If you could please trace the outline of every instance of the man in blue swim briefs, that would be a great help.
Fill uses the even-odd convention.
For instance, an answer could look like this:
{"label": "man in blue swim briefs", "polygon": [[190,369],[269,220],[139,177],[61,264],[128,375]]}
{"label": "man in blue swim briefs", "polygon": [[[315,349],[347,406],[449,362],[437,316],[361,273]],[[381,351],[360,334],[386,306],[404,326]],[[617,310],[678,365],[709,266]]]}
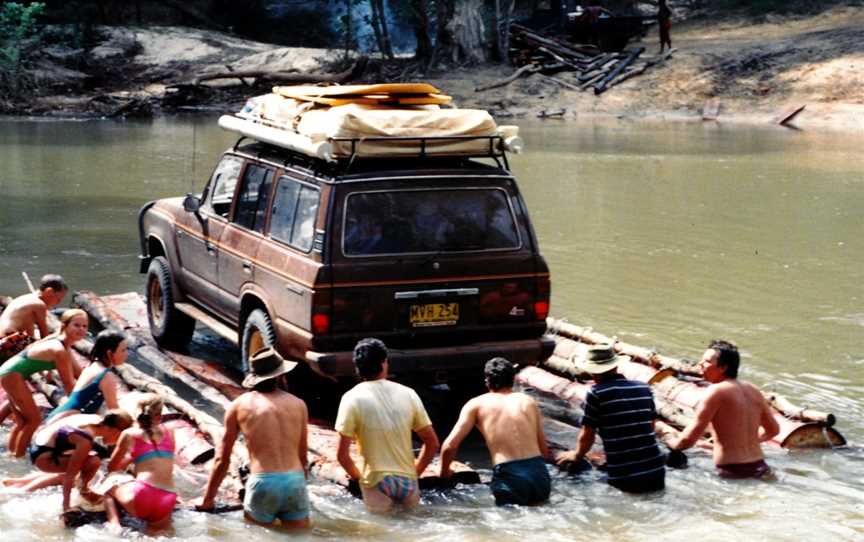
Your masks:
{"label": "man in blue swim briefs", "polygon": [[293,369],[298,363],[286,361],[272,348],[265,348],[255,353],[250,359],[250,372],[243,381],[243,386],[251,390],[233,401],[226,412],[224,420],[225,430],[203,497],[195,507],[200,510],[212,510],[217,491],[228,470],[232,450],[239,433],[244,434],[249,455],[250,476],[247,481],[244,502],[245,519],[252,523],[289,530],[310,527],[309,504],[306,482],[307,466],[308,410],[302,400],[280,388],[285,374]]}
{"label": "man in blue swim briefs", "polygon": [[549,454],[542,426],[542,416],[536,403],[532,398],[522,393],[513,391],[516,368],[509,360],[498,357],[488,361],[485,367],[485,382],[489,392],[469,400],[462,409],[458,421],[442,446],[440,476],[445,479],[451,475],[450,466],[461,443],[476,425],[485,439],[494,465],[491,487],[497,505],[515,504],[522,505],[540,504],[548,499],[551,489],[551,483],[545,460]]}
{"label": "man in blue swim briefs", "polygon": [[[412,389],[387,379],[389,365],[387,348],[379,339],[367,338],[358,342],[354,349],[353,358],[357,374],[363,381],[344,394],[339,406],[335,427],[339,434],[337,458],[350,480],[358,481],[367,510],[378,513],[386,512],[398,505],[406,509],[415,506],[419,500],[418,477],[423,473],[438,449],[438,439],[428,415],[417,393]],[[350,455],[350,445],[356,439],[363,459],[362,472]],[[416,433],[423,443],[419,457],[415,460],[412,443],[412,432]]]}

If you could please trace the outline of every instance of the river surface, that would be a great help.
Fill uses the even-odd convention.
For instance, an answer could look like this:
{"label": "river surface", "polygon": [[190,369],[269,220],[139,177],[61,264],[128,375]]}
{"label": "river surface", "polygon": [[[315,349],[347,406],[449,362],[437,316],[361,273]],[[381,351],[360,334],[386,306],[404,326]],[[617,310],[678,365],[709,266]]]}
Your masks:
{"label": "river surface", "polygon": [[[795,402],[837,414],[838,428],[853,445],[836,451],[765,451],[777,475],[771,482],[731,482],[717,479],[707,453],[691,452],[689,469],[668,472],[666,492],[646,497],[625,496],[591,476],[573,480],[555,474],[551,503],[535,508],[496,509],[486,486],[427,496],[420,510],[393,518],[367,515],[361,503],[318,481],[311,485],[314,529],[298,539],[340,538],[358,540],[731,540],[864,540],[864,453],[856,444],[864,439],[864,166],[864,135],[716,125],[613,122],[540,122],[520,121],[528,152],[511,158],[553,278],[552,315],[672,356],[697,359],[709,339],[723,337],[737,341],[743,352],[742,376]],[[217,129],[213,118],[173,119],[139,122],[2,120],[0,130],[0,295],[24,293],[23,270],[36,280],[46,272],[61,272],[74,288],[109,294],[142,289],[142,276],[137,273],[136,210],[147,200],[200,190],[217,157],[235,138]],[[3,540],[119,540],[100,526],[66,532],[55,520],[60,509],[59,490],[48,490],[29,497],[0,490],[0,530]],[[176,539],[213,542],[253,536],[260,541],[281,540],[285,536],[243,524],[239,513],[216,517],[181,510],[175,514]],[[25,473],[29,465],[1,457],[0,473]],[[194,483],[181,482],[183,497],[195,497]]]}

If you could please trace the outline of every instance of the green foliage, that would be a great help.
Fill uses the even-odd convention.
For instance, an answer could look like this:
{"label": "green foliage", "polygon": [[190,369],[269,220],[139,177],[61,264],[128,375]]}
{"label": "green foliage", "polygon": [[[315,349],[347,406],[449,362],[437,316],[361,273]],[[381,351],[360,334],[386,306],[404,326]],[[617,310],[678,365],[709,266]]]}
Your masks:
{"label": "green foliage", "polygon": [[23,79],[22,73],[27,61],[25,55],[28,45],[38,44],[40,38],[37,17],[44,11],[45,3],[35,2],[26,5],[15,2],[5,2],[0,9],[0,57],[0,93],[16,96],[22,91]]}

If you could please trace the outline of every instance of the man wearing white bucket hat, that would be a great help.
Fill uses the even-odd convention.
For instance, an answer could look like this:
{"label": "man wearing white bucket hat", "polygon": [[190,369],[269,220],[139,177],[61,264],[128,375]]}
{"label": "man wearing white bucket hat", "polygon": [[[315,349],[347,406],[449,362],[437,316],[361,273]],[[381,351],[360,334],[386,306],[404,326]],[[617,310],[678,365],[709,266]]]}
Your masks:
{"label": "man wearing white bucket hat", "polygon": [[587,394],[583,407],[584,413],[576,451],[563,452],[556,457],[556,463],[580,462],[590,450],[598,432],[602,440],[606,458],[607,480],[609,484],[625,492],[640,493],[660,490],[665,487],[665,458],[658,446],[654,431],[656,415],[652,392],[647,384],[626,379],[617,372],[618,365],[630,357],[617,355],[611,345],[596,345],[589,348],[581,369],[592,375],[595,383]]}

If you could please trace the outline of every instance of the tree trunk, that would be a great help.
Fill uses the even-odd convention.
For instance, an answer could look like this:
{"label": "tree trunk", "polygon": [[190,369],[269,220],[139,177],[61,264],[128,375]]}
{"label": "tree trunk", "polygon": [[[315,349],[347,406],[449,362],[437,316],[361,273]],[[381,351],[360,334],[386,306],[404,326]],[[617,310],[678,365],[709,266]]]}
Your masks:
{"label": "tree trunk", "polygon": [[495,0],[495,7],[494,25],[495,29],[495,40],[493,52],[494,58],[500,62],[509,64],[509,37],[513,11],[515,7],[515,0]]}
{"label": "tree trunk", "polygon": [[431,57],[433,48],[429,35],[428,0],[411,0],[410,5],[413,17],[416,42],[416,47],[415,58],[420,61],[428,61]]}
{"label": "tree trunk", "polygon": [[384,0],[373,0],[373,3],[377,5],[378,15],[380,23],[381,38],[383,47],[382,52],[387,58],[392,59],[394,55],[388,29]]}
{"label": "tree trunk", "polygon": [[454,56],[455,46],[454,36],[445,22],[452,20],[455,9],[455,0],[435,0],[437,27],[435,45],[431,65],[442,59],[449,59]]}
{"label": "tree trunk", "polygon": [[451,58],[456,64],[476,64],[486,61],[485,27],[483,21],[482,14],[483,0],[463,0],[455,3],[453,17],[447,22],[448,30],[453,36],[455,45]]}

